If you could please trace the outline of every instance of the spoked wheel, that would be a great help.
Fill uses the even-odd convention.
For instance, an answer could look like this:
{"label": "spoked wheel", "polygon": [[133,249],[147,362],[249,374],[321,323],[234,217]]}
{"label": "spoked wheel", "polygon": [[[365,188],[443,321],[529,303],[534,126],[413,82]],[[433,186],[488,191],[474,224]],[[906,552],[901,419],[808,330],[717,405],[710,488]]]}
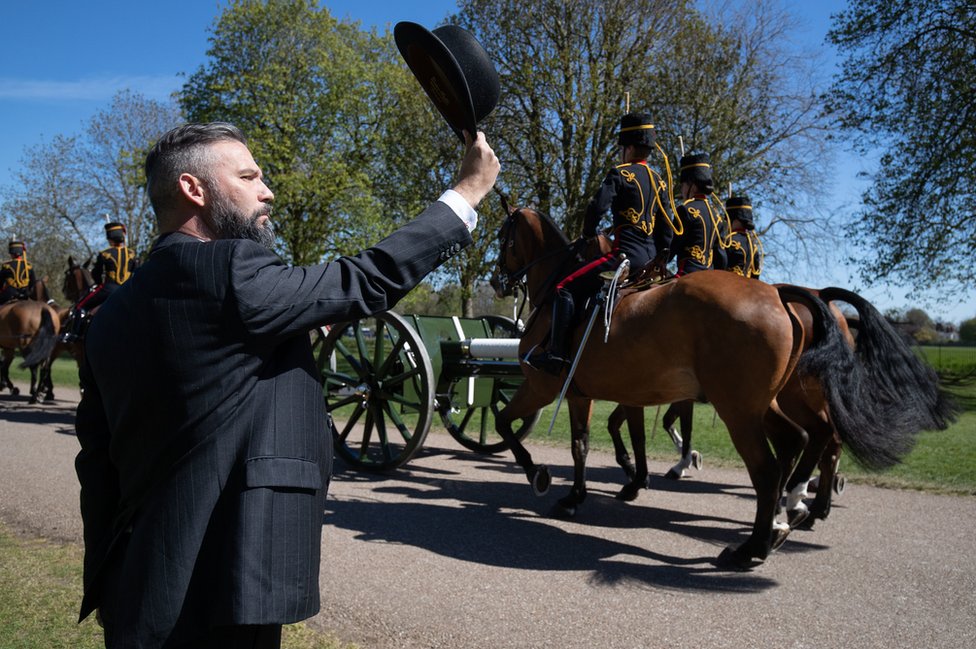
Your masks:
{"label": "spoked wheel", "polygon": [[434,380],[431,362],[422,341],[405,319],[392,312],[385,312],[368,318],[333,326],[321,342],[313,341],[319,370],[323,380],[325,401],[336,426],[333,430],[336,453],[346,461],[359,468],[378,471],[391,469],[405,464],[422,445],[430,426],[434,408]]}
{"label": "spoked wheel", "polygon": [[[500,411],[505,408],[523,381],[523,377],[519,375],[510,378],[474,379],[483,383],[478,386],[474,386],[474,390],[491,390],[487,395],[476,395],[473,406],[455,407],[455,403],[468,403],[467,394],[471,379],[462,378],[451,383],[450,392],[452,396],[451,403],[438,401],[438,412],[446,429],[461,445],[470,450],[481,453],[495,453],[505,451],[508,447],[496,431],[495,419]],[[503,316],[483,316],[494,338],[517,338],[521,335],[514,321]],[[521,442],[529,434],[541,415],[541,411],[537,411],[529,417],[516,421],[512,431]]]}

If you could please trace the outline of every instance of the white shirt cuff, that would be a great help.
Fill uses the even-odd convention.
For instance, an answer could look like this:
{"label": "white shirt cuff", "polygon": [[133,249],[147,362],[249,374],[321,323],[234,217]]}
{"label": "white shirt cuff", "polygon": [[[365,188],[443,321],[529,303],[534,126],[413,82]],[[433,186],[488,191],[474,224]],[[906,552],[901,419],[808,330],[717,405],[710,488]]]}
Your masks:
{"label": "white shirt cuff", "polygon": [[449,206],[452,210],[465,224],[469,231],[474,230],[477,224],[477,213],[461,195],[452,189],[447,189],[437,200]]}

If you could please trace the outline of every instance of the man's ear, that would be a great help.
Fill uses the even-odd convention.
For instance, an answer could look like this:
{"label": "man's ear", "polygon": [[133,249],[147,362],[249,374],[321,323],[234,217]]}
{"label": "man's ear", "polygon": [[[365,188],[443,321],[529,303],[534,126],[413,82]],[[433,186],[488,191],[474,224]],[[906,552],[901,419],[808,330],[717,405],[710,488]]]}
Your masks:
{"label": "man's ear", "polygon": [[179,178],[180,189],[185,198],[198,206],[203,207],[206,201],[206,187],[201,179],[188,173],[182,173]]}

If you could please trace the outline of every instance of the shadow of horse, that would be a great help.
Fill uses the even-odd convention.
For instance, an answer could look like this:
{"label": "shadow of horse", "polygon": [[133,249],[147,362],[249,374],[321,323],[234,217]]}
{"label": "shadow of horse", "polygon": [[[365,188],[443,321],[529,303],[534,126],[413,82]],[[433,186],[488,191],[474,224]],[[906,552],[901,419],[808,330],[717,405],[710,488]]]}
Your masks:
{"label": "shadow of horse", "polygon": [[[417,461],[393,475],[363,473],[336,461],[335,480],[368,484],[370,493],[397,496],[397,503],[329,496],[324,523],[359,533],[357,539],[411,545],[451,558],[500,567],[541,571],[592,571],[591,580],[601,583],[636,582],[661,588],[731,592],[760,592],[778,584],[774,579],[716,568],[712,553],[707,556],[686,556],[611,539],[610,529],[651,529],[655,539],[662,533],[692,538],[719,547],[741,540],[745,521],[713,518],[658,507],[622,502],[610,494],[593,493],[595,505],[573,520],[568,529],[539,508],[541,501],[512,481],[468,480],[449,470],[428,467]],[[499,458],[465,455],[457,460],[477,463],[476,469],[516,474]],[[715,491],[742,489],[736,485],[715,485]],[[559,476],[559,466],[555,475],[571,482],[571,468],[565,468],[566,476]],[[728,523],[726,528],[701,523]]]}

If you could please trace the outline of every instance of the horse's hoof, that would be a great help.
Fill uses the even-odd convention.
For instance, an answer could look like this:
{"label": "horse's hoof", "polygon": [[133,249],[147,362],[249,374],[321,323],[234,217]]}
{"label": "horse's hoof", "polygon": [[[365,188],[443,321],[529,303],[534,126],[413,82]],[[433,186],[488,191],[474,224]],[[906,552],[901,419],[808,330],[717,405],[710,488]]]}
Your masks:
{"label": "horse's hoof", "polygon": [[703,461],[702,455],[697,451],[692,451],[692,465],[695,469],[700,471],[702,469]]}
{"label": "horse's hoof", "polygon": [[760,565],[762,561],[749,556],[741,552],[739,547],[738,549],[728,545],[720,554],[716,560],[716,565],[721,568],[739,571],[751,571],[755,566]]}
{"label": "horse's hoof", "polygon": [[780,548],[786,540],[792,529],[790,526],[777,527],[774,523],[773,537],[770,549],[774,551]]}
{"label": "horse's hoof", "polygon": [[546,465],[538,465],[530,476],[530,481],[533,491],[536,496],[541,496],[547,493],[551,483],[551,475]]}
{"label": "horse's hoof", "polygon": [[38,399],[35,397],[30,397],[28,401],[28,403],[33,405],[38,403]]}
{"label": "horse's hoof", "polygon": [[577,499],[572,496],[568,496],[559,500],[558,500],[553,509],[553,513],[555,517],[565,519],[571,519],[575,517],[577,513],[579,503]]}
{"label": "horse's hoof", "polygon": [[19,388],[15,387],[11,388],[11,395],[14,396],[19,396],[20,392]]}
{"label": "horse's hoof", "polygon": [[628,502],[635,500],[639,496],[640,485],[636,482],[631,482],[623,487],[616,495],[616,498],[623,501]]}
{"label": "horse's hoof", "polygon": [[672,468],[666,473],[664,477],[670,480],[680,480],[681,476],[680,472],[676,471]]}
{"label": "horse's hoof", "polygon": [[836,495],[839,496],[843,494],[846,488],[846,477],[841,475],[835,475],[833,482],[833,490]]}
{"label": "horse's hoof", "polygon": [[799,508],[791,509],[787,514],[789,529],[796,529],[809,517],[810,511],[805,507],[797,507]]}

